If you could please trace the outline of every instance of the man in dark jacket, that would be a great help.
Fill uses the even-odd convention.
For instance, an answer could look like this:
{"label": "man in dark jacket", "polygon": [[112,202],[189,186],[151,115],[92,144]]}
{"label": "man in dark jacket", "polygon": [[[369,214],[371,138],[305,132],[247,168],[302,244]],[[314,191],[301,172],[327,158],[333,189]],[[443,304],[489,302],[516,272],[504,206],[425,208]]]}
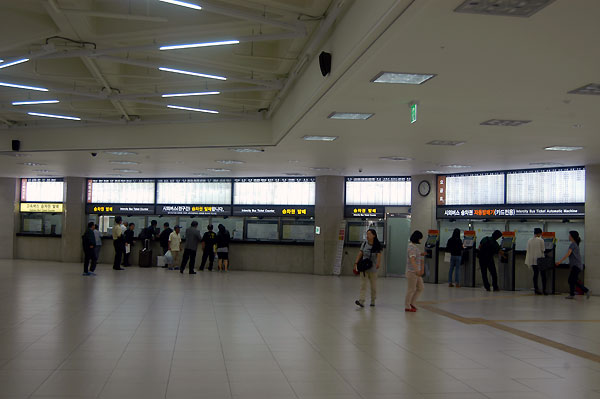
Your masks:
{"label": "man in dark jacket", "polygon": [[[95,252],[96,240],[94,233],[95,223],[93,222],[89,222],[88,227],[83,236],[82,241],[84,253],[84,271],[82,275],[85,276],[95,275],[94,271],[96,270],[97,261]],[[91,260],[91,267],[88,272],[88,267],[90,263]]]}
{"label": "man in dark jacket", "polygon": [[163,256],[168,251],[169,247],[169,237],[170,235],[173,231],[170,227],[168,222],[164,222],[163,229],[159,236],[159,239],[160,245],[163,250]]}
{"label": "man in dark jacket", "polygon": [[150,243],[145,241],[148,240],[153,241],[157,239],[158,237],[157,221],[156,220],[152,220],[150,226],[147,227],[143,229],[139,236],[139,237],[142,242],[143,247],[146,248],[146,244],[150,245]]}
{"label": "man in dark jacket", "polygon": [[123,233],[125,241],[125,242],[124,266],[131,266],[129,259],[130,254],[131,254],[134,242],[134,235],[135,223],[129,223],[128,225],[128,229]]}
{"label": "man in dark jacket", "polygon": [[208,270],[211,271],[213,270],[213,265],[215,257],[215,251],[214,247],[216,244],[216,233],[214,233],[212,223],[207,226],[208,231],[204,233],[201,241],[203,252],[201,264],[199,270],[203,270],[207,259],[209,260],[209,265]]}
{"label": "man in dark jacket", "polygon": [[502,254],[501,248],[497,241],[503,235],[499,230],[495,230],[490,237],[484,237],[480,243],[479,248],[479,260],[483,283],[486,291],[490,291],[490,285],[488,279],[487,272],[489,269],[492,279],[492,286],[494,291],[499,291],[497,272],[494,261],[494,256],[499,253]]}

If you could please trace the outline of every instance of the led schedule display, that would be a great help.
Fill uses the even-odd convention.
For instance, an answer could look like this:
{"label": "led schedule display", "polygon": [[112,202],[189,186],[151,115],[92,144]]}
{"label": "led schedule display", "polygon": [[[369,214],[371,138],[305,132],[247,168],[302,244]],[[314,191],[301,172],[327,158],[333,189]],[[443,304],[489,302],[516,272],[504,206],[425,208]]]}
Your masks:
{"label": "led schedule display", "polygon": [[345,205],[362,205],[367,204],[371,205],[392,206],[407,206],[411,204],[411,179],[407,177],[346,177],[345,198]]}
{"label": "led schedule display", "polygon": [[155,198],[155,179],[88,179],[87,186],[87,202],[95,204],[154,204]]}
{"label": "led schedule display", "polygon": [[21,202],[63,202],[64,198],[64,183],[63,179],[55,178],[25,178],[21,180]]}
{"label": "led schedule display", "polygon": [[565,169],[550,169],[507,172],[507,204],[550,204],[585,203],[585,168],[569,168]]}
{"label": "led schedule display", "polygon": [[438,205],[468,205],[491,204],[504,204],[504,173],[474,173],[460,175],[438,176]]}
{"label": "led schedule display", "polygon": [[240,178],[234,180],[234,205],[315,205],[315,178],[310,178]]}
{"label": "led schedule display", "polygon": [[232,184],[231,179],[159,179],[157,182],[157,204],[178,204],[231,204],[231,200]]}

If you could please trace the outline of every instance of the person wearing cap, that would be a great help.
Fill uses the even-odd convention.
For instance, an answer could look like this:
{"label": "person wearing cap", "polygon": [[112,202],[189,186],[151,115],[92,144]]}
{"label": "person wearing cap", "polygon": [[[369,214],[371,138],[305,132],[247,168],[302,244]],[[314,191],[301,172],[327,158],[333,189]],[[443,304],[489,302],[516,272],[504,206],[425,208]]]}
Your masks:
{"label": "person wearing cap", "polygon": [[169,266],[169,270],[174,270],[172,269],[178,270],[179,268],[178,264],[181,245],[180,226],[176,225],[174,228],[174,231],[171,232],[168,239],[168,250],[171,251],[172,257],[173,258],[172,262]]}
{"label": "person wearing cap", "polygon": [[499,291],[498,278],[494,260],[494,256],[499,253],[502,254],[501,248],[497,241],[502,236],[502,232],[496,229],[491,236],[485,237],[482,240],[479,246],[479,261],[483,283],[486,291],[490,291],[490,284],[488,278],[488,269],[492,278],[492,286],[494,291]]}
{"label": "person wearing cap", "polygon": [[207,259],[209,260],[208,270],[212,272],[215,256],[215,250],[217,235],[213,230],[213,226],[214,225],[210,224],[206,227],[208,231],[204,233],[201,242],[203,253],[201,263],[199,270],[203,270]]}

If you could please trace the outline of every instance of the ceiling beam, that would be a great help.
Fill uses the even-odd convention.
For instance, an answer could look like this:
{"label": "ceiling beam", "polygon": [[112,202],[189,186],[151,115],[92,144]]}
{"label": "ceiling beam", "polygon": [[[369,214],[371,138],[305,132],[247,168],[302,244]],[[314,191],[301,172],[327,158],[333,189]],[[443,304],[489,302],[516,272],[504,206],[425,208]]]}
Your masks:
{"label": "ceiling beam", "polygon": [[[82,57],[83,62],[90,71],[95,78],[103,85],[103,87],[109,95],[113,92],[113,90],[109,83],[102,74],[96,64],[95,61],[87,57]],[[127,121],[131,121],[131,117],[127,112],[124,107],[118,99],[108,97],[113,105],[122,115]]]}
{"label": "ceiling beam", "polygon": [[91,17],[95,17],[111,19],[133,20],[137,21],[156,22],[168,22],[168,19],[163,17],[154,17],[142,15],[128,14],[123,14],[104,12],[89,10],[74,9],[60,8],[60,11],[64,13],[78,16]]}

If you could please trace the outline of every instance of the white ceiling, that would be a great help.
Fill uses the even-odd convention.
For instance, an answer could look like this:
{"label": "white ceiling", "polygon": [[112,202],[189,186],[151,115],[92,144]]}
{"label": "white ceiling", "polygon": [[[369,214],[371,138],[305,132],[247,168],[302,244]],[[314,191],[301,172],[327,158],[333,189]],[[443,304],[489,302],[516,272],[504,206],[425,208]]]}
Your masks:
{"label": "white ceiling", "polygon": [[[11,6],[0,4],[4,33],[0,35],[0,59],[38,50],[48,36],[61,35],[96,42],[99,49],[208,40],[243,35],[258,35],[259,25],[264,35],[298,34],[298,38],[270,40],[224,47],[170,51],[138,50],[113,56],[153,62],[171,62],[174,66],[237,77],[238,81],[208,83],[235,90],[252,86],[256,91],[233,91],[209,98],[183,99],[177,104],[219,108],[221,115],[200,115],[167,109],[160,97],[124,101],[114,89],[111,99],[84,99],[66,90],[102,93],[102,81],[81,58],[42,59],[0,70],[0,80],[60,89],[61,104],[36,106],[38,112],[48,109],[111,121],[72,127],[71,121],[40,120],[32,126],[33,117],[13,112],[10,102],[40,95],[0,87],[0,120],[7,120],[0,147],[9,151],[11,138],[21,140],[25,157],[0,156],[2,176],[68,175],[73,176],[103,176],[122,173],[113,169],[136,169],[143,172],[129,176],[191,176],[197,172],[213,176],[261,176],[288,173],[357,175],[395,175],[418,174],[428,169],[449,172],[533,167],[529,163],[554,162],[570,165],[600,163],[600,141],[595,137],[600,127],[600,97],[567,93],[589,83],[600,83],[600,56],[597,52],[599,2],[588,0],[556,0],[530,18],[492,16],[457,13],[453,11],[463,0],[404,0],[346,1],[332,29],[322,20],[306,17],[326,14],[331,1],[210,1],[211,6],[225,6],[248,14],[266,9],[268,19],[306,26],[307,35],[300,35],[290,27],[267,25],[214,12],[190,10],[156,1],[114,1],[54,1],[58,9],[82,9],[86,12],[57,12],[50,1],[23,1]],[[160,72],[154,69],[91,56],[102,77],[122,95],[207,88],[205,79]],[[436,77],[421,86],[374,84],[369,81],[381,71],[436,73]],[[168,22],[152,22],[93,17],[88,10],[166,18]],[[373,112],[375,116],[365,121],[343,121],[326,119],[332,111]],[[322,78],[315,57],[322,49],[333,53],[332,75]],[[480,126],[481,122],[495,118],[533,121],[520,127]],[[585,150],[567,153],[543,151],[547,145],[583,145]],[[339,135],[334,143],[305,142],[302,135]],[[459,147],[437,147],[424,144],[435,139],[467,141]],[[253,145],[265,149],[263,153],[238,154],[229,147]],[[138,154],[126,157],[110,156],[103,149],[129,148]],[[409,124],[409,102],[419,103],[419,119],[414,125]],[[312,56],[293,80],[298,61],[308,51]],[[384,156],[405,156],[414,160],[398,162],[379,160]],[[140,164],[120,166],[109,161],[123,158]],[[223,165],[215,161],[226,159],[242,160],[245,164]],[[464,164],[472,167],[458,170],[441,167],[446,164]],[[219,167],[233,170],[224,174],[206,170]],[[121,106],[131,118],[140,120],[125,123]],[[323,41],[318,39],[319,26],[328,33]],[[25,167],[21,162],[38,162],[46,165]]]}

